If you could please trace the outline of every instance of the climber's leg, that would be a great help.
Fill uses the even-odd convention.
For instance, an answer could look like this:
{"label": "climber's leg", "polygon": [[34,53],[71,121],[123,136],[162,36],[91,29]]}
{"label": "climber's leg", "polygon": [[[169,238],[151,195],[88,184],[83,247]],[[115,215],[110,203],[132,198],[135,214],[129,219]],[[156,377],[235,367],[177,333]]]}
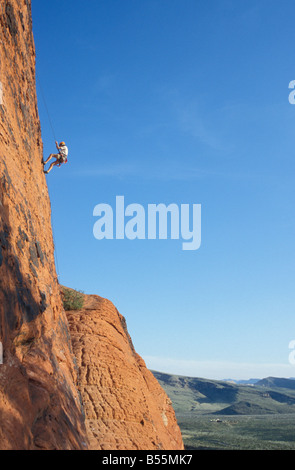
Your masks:
{"label": "climber's leg", "polygon": [[52,169],[53,167],[59,164],[59,161],[57,160],[53,162],[52,162],[48,170],[44,172],[44,173],[48,174]]}
{"label": "climber's leg", "polygon": [[42,162],[44,163],[42,164],[46,165],[52,158],[57,158],[55,159],[59,158],[59,155],[54,154],[50,154],[47,160]]}

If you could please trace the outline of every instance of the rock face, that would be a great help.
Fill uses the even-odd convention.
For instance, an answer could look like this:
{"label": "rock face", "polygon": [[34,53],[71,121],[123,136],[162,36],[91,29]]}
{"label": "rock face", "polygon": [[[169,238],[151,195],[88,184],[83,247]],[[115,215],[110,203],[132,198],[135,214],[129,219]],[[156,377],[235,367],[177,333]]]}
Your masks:
{"label": "rock face", "polygon": [[79,396],[75,385],[76,376],[67,321],[62,305],[55,267],[51,222],[50,202],[41,163],[42,147],[40,125],[37,107],[35,79],[35,52],[32,31],[31,0],[2,0],[0,6],[0,208],[0,338],[4,351],[4,364],[0,366],[0,449],[84,449],[86,441],[84,419]]}
{"label": "rock face", "polygon": [[97,296],[85,296],[83,310],[67,312],[74,352],[79,370],[79,378],[78,383],[84,405],[88,438],[91,450],[178,450],[183,449],[183,441],[170,400],[150,371],[146,367],[144,361],[135,351],[130,337],[128,333],[125,320],[110,301]]}
{"label": "rock face", "polygon": [[[71,330],[64,310],[54,262],[54,245],[52,235],[50,202],[41,160],[43,151],[37,104],[35,76],[35,51],[32,31],[31,0],[2,0],[0,4],[0,341],[3,345],[4,363],[0,365],[0,450],[28,450],[141,449],[181,449],[183,444],[171,405],[166,395],[134,350],[123,319],[110,302],[97,297],[87,297],[85,307],[81,312],[69,313]],[[87,417],[87,433],[85,424],[84,413],[78,386],[81,390]],[[78,367],[72,349],[71,334]]]}

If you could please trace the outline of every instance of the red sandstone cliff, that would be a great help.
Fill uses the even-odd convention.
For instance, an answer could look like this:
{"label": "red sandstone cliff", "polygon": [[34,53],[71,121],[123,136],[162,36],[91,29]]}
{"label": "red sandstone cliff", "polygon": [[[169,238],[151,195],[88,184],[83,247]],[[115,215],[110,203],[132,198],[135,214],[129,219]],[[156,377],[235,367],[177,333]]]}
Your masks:
{"label": "red sandstone cliff", "polygon": [[110,301],[97,296],[84,296],[85,300],[83,308],[79,311],[72,311],[67,313],[72,339],[73,349],[76,357],[79,370],[79,379],[78,383],[85,411],[87,431],[91,449],[113,450],[117,449],[124,450],[178,450],[183,448],[182,438],[170,400],[150,371],[146,367],[144,361],[135,351],[130,337],[128,333],[125,320]]}
{"label": "red sandstone cliff", "polygon": [[42,155],[41,133],[37,107],[35,76],[35,52],[32,31],[31,0],[2,0],[0,6],[0,77],[3,93],[3,102],[0,106],[0,337],[4,350],[4,364],[0,366],[0,449],[84,449],[86,439],[80,398],[75,385],[76,377],[67,322],[63,309],[55,269],[51,222],[50,201],[41,163]]}
{"label": "red sandstone cliff", "polygon": [[[49,449],[181,449],[183,445],[172,407],[166,395],[134,350],[123,319],[109,301],[93,296],[87,297],[83,311],[68,313],[69,323],[64,312],[54,262],[54,248],[52,236],[50,202],[42,165],[42,144],[35,85],[35,51],[32,31],[31,0],[2,0],[0,6],[0,84],[3,91],[3,100],[0,104],[0,337],[4,350],[4,364],[0,366],[0,449],[26,450]],[[83,404],[86,412],[87,433],[85,426]],[[71,334],[78,367],[72,349]],[[82,405],[78,387],[84,400]]]}

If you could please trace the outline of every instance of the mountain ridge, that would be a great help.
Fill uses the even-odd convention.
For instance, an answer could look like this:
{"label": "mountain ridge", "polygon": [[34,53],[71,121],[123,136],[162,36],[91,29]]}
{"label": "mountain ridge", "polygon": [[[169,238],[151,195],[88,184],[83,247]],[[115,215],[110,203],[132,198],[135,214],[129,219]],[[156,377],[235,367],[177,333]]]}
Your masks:
{"label": "mountain ridge", "polygon": [[295,413],[295,380],[291,379],[270,378],[261,380],[254,384],[238,384],[226,381],[183,376],[167,374],[155,371],[152,371],[154,375],[162,386],[172,401],[177,416],[185,413],[192,412],[196,414],[220,414],[225,415],[240,414],[244,415],[249,414],[254,414]]}

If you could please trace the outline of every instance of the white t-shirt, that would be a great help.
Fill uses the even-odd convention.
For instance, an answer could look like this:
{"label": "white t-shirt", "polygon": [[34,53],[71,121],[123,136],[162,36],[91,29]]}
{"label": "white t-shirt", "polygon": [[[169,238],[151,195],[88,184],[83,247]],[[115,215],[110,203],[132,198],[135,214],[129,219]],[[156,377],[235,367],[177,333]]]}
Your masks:
{"label": "white t-shirt", "polygon": [[60,154],[65,157],[68,157],[68,147],[66,146],[61,146],[59,149]]}

